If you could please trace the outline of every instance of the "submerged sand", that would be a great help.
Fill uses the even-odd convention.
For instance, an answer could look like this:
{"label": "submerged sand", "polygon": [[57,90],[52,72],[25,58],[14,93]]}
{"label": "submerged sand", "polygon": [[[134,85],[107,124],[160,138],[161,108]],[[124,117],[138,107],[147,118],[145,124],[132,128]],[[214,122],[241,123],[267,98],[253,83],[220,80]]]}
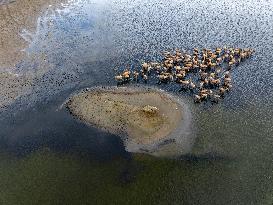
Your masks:
{"label": "submerged sand", "polygon": [[123,88],[112,87],[108,88],[98,88],[86,90],[71,97],[66,103],[66,105],[70,112],[79,119],[89,124],[93,125],[106,131],[120,136],[124,139],[127,150],[134,152],[151,152],[158,148],[159,145],[174,143],[176,138],[181,136],[185,130],[185,124],[187,128],[188,126],[189,115],[184,104],[179,100],[173,96],[162,91],[154,89],[147,89],[131,87],[132,88]]}
{"label": "submerged sand", "polygon": [[32,85],[31,80],[28,76],[18,76],[18,75],[7,72],[0,72],[0,88],[1,86],[0,93],[0,109],[2,109],[13,102],[22,95],[22,93],[26,94],[31,86]]}

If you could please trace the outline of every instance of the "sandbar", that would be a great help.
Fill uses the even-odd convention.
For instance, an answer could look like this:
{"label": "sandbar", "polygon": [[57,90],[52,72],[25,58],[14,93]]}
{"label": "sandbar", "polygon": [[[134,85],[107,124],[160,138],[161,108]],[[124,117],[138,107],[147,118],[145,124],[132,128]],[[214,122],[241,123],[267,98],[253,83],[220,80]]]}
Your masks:
{"label": "sandbar", "polygon": [[99,128],[110,133],[118,135],[124,140],[127,151],[134,152],[154,152],[157,148],[166,144],[175,143],[178,137],[184,134],[188,134],[188,130],[190,117],[188,108],[182,103],[180,99],[161,90],[152,88],[134,87],[115,87],[97,88],[90,88],[73,95],[66,101],[65,105],[73,116],[82,121],[88,124]]}

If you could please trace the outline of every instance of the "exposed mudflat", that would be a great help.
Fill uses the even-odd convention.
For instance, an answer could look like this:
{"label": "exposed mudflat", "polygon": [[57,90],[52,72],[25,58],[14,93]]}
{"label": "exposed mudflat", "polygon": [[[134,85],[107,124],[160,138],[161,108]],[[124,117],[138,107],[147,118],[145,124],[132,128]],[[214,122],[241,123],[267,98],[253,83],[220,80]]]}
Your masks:
{"label": "exposed mudflat", "polygon": [[144,88],[137,88],[133,87],[125,88],[110,87],[105,89],[97,88],[84,91],[71,97],[66,104],[71,113],[78,118],[87,123],[98,127],[108,132],[122,136],[125,141],[127,150],[133,152],[155,152],[160,146],[167,144],[175,143],[177,138],[181,138],[188,127],[190,119],[187,108],[178,98],[159,90]]}

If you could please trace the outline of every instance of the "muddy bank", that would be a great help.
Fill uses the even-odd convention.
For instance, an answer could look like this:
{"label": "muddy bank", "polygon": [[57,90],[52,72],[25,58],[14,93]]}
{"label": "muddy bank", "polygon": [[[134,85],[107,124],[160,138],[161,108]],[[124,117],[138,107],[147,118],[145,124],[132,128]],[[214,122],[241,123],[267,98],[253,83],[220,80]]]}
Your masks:
{"label": "muddy bank", "polygon": [[[83,91],[73,96],[66,102],[66,106],[75,117],[87,123],[113,134],[121,136],[124,141],[127,150],[131,152],[145,152],[152,153],[161,149],[165,146],[181,142],[181,138],[188,138],[190,123],[191,118],[187,106],[178,98],[157,89],[153,89],[132,87],[126,88],[109,87],[107,88],[94,88]],[[184,152],[189,146],[189,140],[183,140]]]}

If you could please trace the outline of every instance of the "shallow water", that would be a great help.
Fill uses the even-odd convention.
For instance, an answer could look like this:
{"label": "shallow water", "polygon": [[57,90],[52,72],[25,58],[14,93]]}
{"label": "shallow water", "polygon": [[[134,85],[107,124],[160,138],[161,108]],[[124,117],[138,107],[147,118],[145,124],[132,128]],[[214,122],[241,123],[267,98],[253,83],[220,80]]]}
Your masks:
{"label": "shallow water", "polygon": [[[19,33],[28,42],[22,59],[15,62],[16,66],[1,65],[1,72],[10,72],[31,83],[19,92],[21,97],[6,101],[6,108],[1,112],[0,135],[0,181],[0,200],[2,204],[110,204],[214,204],[273,204],[273,150],[272,91],[273,63],[271,50],[273,43],[273,17],[272,2],[264,0],[258,2],[251,0],[242,2],[229,0],[219,1],[147,1],[124,1],[84,1],[80,0],[67,2],[60,7],[60,3],[43,6],[42,12],[38,14],[36,30],[30,32],[24,24],[20,31],[14,30],[14,34]],[[196,105],[188,98],[188,94],[176,93],[177,88],[167,85],[159,86],[163,89],[183,96],[187,99],[195,120],[196,141],[191,152],[175,159],[158,158],[142,155],[131,155],[125,151],[121,141],[117,136],[106,134],[82,124],[59,107],[72,92],[87,87],[99,85],[113,85],[114,68],[135,64],[139,61],[158,58],[160,51],[177,47],[187,50],[196,47],[214,47],[223,45],[254,48],[256,51],[252,58],[244,62],[232,72],[234,89],[218,104],[213,106],[209,104]],[[8,92],[2,92],[1,102]],[[1,60],[4,55],[0,49]],[[8,91],[14,88],[7,86]]]}

